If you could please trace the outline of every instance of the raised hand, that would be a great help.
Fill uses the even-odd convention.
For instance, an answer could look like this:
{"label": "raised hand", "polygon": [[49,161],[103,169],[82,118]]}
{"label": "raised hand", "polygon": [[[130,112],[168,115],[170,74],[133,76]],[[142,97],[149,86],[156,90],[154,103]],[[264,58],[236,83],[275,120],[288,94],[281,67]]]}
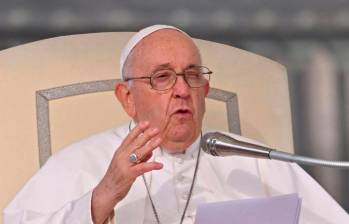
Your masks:
{"label": "raised hand", "polygon": [[[132,130],[124,140],[116,151],[105,175],[101,181],[94,190],[92,196],[92,216],[95,224],[104,222],[112,212],[115,205],[123,199],[127,194],[135,180],[139,176],[149,171],[162,169],[163,165],[157,162],[148,162],[152,155],[152,151],[158,147],[161,142],[161,138],[157,136],[160,131],[156,128],[150,128],[150,124],[146,121],[142,121]],[[130,155],[134,153],[135,155],[136,161],[130,161]]]}

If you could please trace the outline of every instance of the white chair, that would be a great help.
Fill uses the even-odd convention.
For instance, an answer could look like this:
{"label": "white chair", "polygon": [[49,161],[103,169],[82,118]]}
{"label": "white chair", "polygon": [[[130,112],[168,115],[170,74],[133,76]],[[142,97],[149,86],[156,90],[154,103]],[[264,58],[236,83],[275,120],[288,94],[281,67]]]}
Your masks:
{"label": "white chair", "polygon": [[[129,119],[115,99],[112,91],[119,74],[119,57],[121,48],[133,33],[97,33],[59,37],[35,42],[0,51],[0,101],[1,105],[0,116],[0,173],[1,179],[0,210],[2,210],[15,194],[46,160],[50,154],[71,143],[91,134],[123,124]],[[263,57],[229,46],[202,40],[195,40],[200,49],[204,64],[214,72],[211,79],[211,87],[220,89],[212,89],[209,96],[213,99],[207,99],[207,109],[204,125],[208,127],[238,133],[257,140],[276,148],[291,152],[293,148],[291,119],[289,95],[286,71],[282,65]],[[39,148],[41,154],[39,160]]]}

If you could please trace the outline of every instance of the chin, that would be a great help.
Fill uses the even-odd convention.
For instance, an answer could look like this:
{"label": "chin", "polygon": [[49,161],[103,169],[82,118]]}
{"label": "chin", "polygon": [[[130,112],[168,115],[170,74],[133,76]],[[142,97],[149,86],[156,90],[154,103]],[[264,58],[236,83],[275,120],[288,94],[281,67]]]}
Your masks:
{"label": "chin", "polygon": [[168,133],[168,137],[174,141],[184,142],[189,140],[193,138],[195,136],[196,132],[195,126],[184,123],[185,124],[178,124],[170,128],[169,132]]}
{"label": "chin", "polygon": [[183,124],[179,124],[181,125],[176,125],[170,128],[165,137],[163,141],[163,146],[173,153],[176,153],[183,152],[195,141],[197,133],[196,128],[191,125]]}

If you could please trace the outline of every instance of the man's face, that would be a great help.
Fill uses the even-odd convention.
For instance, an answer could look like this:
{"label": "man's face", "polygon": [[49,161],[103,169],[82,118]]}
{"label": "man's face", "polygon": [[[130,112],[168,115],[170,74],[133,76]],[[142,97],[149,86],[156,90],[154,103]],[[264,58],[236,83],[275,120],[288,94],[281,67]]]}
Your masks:
{"label": "man's face", "polygon": [[[193,143],[200,133],[205,109],[205,97],[208,91],[208,85],[198,88],[190,88],[181,75],[177,76],[177,80],[172,89],[161,91],[152,89],[149,80],[135,80],[130,82],[130,93],[134,107],[134,113],[133,117],[137,122],[146,120],[150,122],[151,126],[160,128],[162,139],[163,139],[162,146],[171,152],[182,152]],[[130,55],[128,60],[132,60],[128,67],[126,77],[135,77],[148,76],[158,70],[165,69],[171,69],[178,73],[182,73],[184,69],[194,65],[201,65],[201,59],[198,51],[192,40],[178,31],[168,29],[164,29],[153,33],[142,40],[133,50]]]}

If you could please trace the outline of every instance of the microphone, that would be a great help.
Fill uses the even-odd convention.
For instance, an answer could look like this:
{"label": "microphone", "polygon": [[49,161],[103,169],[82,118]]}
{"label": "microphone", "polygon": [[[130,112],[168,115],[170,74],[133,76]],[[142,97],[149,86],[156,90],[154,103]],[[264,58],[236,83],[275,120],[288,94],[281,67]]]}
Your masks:
{"label": "microphone", "polygon": [[283,161],[288,162],[293,162],[306,165],[313,165],[329,167],[336,168],[349,169],[349,161],[334,161],[324,160],[301,156],[285,152],[280,151],[270,148],[266,147],[256,144],[244,141],[240,139],[217,132],[210,132],[212,133],[207,133],[202,137],[201,146],[204,152],[214,156],[243,156],[255,158],[271,159]]}

